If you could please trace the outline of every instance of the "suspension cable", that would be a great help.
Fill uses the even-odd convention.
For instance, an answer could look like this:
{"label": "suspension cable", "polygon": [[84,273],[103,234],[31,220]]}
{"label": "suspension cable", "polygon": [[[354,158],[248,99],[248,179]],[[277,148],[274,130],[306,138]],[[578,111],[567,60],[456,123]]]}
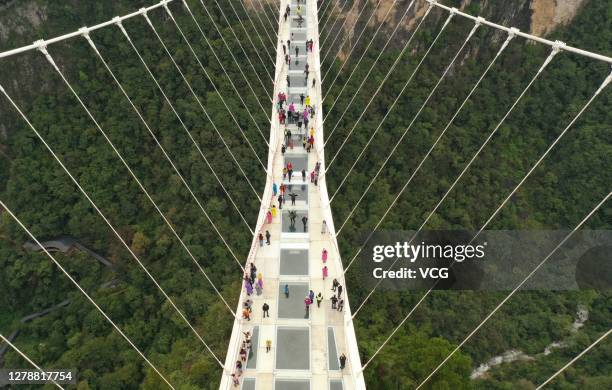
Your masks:
{"label": "suspension cable", "polygon": [[[324,64],[329,54],[340,36],[340,34],[344,29],[344,27],[349,19],[345,17],[333,40],[329,47],[323,55],[322,61],[320,59],[320,65]],[[368,1],[365,1],[363,6],[360,11],[353,25],[353,29],[361,17],[363,13],[367,7]],[[343,37],[341,42],[336,51],[334,58],[341,49],[346,42],[348,38],[348,34]],[[329,35],[325,37],[325,38],[319,46],[322,50],[323,49]],[[350,13],[357,5],[358,1],[354,1],[351,7],[347,13]],[[333,63],[333,57],[332,60]]]}
{"label": "suspension cable", "polygon": [[[438,209],[442,203],[474,161],[500,127],[535,81],[548,65],[559,51],[558,47],[553,49],[538,71],[528,84],[502,119],[489,135],[485,141],[449,188],[442,198],[430,213],[410,240],[411,243],[412,241],[427,223],[431,217]],[[380,283],[377,283],[357,309],[353,315],[354,316],[359,312],[372,295]],[[433,286],[419,301],[410,312],[409,315],[417,308],[433,288]],[[387,211],[393,207],[407,186],[404,186]],[[389,269],[395,265],[396,261],[394,261]],[[389,213],[385,212],[383,219]],[[375,229],[380,225],[381,220]],[[563,43],[559,42],[559,46]]]}
{"label": "suspension cable", "polygon": [[[183,0],[183,4],[206,43],[216,59],[237,96],[238,96],[250,117],[255,123],[255,120],[249,110],[241,95],[234,84],[232,79],[227,72],[222,62],[218,56],[215,49],[208,39],[200,24],[195,17],[187,3],[186,0]],[[169,8],[170,7],[164,7],[166,11],[183,37],[190,50],[200,66],[211,82],[214,84],[209,75],[192,46],[181,29]],[[262,111],[267,118],[266,110],[261,103],[257,93],[254,90],[235,59],[234,60],[238,67],[238,68],[246,83]],[[256,154],[249,141],[245,135],[245,139],[255,154]],[[226,46],[230,52],[233,58],[233,54],[228,46]],[[239,128],[242,132],[240,125],[236,123]],[[224,99],[221,96],[221,98],[224,103]],[[220,96],[221,94],[217,91]],[[224,37],[223,40],[225,44]]]}
{"label": "suspension cable", "polygon": [[[248,183],[256,197],[261,200],[257,192],[238,162],[233,153],[221,135],[212,119],[208,114],[203,105],[184,74],[165,45],[149,18],[145,14],[145,18],[168,55],[191,93],[209,121],[212,125],[218,136],[221,140],[229,153]],[[164,97],[167,102],[171,104],[169,99],[163,90],[157,79],[153,74],[150,68],[136,47],[127,31],[122,24],[118,24],[118,26],[128,41],[133,50],[143,65],[145,69]],[[195,143],[199,150],[199,145]]]}
{"label": "suspension cable", "polygon": [[[323,123],[325,121],[340,99],[346,87],[349,83],[377,36],[385,22],[397,3],[398,0],[394,0],[373,35],[366,47],[362,52],[360,57],[355,65],[352,69],[347,79],[344,83],[340,91],[327,111],[323,119]],[[378,52],[378,55],[375,61],[371,66],[366,76],[362,78],[362,83],[355,93],[352,94],[352,98],[347,107],[349,107],[365,82],[386,48],[397,31],[407,13],[414,3],[415,0],[412,0],[408,5],[404,13],[396,25],[393,31],[389,36],[385,44],[382,49],[376,48]],[[327,95],[331,89],[331,85],[326,94]],[[322,100],[325,101],[325,95]]]}
{"label": "suspension cable", "polygon": [[[399,62],[406,52],[416,34],[420,29],[433,7],[428,7],[410,37],[407,41],[383,79],[380,83],[374,94],[370,98],[370,100],[362,112],[367,111],[367,110],[374,99],[382,89],[384,85],[395,69]],[[339,120],[326,137],[324,144],[324,146],[328,143],[337,128],[339,123],[342,118]],[[420,64],[418,66],[412,73],[406,82],[404,88],[411,82]],[[330,203],[332,201],[339,188],[338,187],[330,199]],[[326,171],[328,170],[329,166],[326,166]]]}
{"label": "suspension cable", "polygon": [[[248,107],[244,101],[241,95],[217,54],[215,50],[209,41],[197,20],[185,0],[182,1],[184,5],[201,34],[220,66],[238,98],[242,103],[253,122],[256,123],[255,119],[252,115]],[[171,18],[183,38],[203,71],[207,76],[212,84],[214,85],[212,78],[210,78],[208,74],[192,46],[184,34],[170,10],[169,7],[164,7]],[[259,161],[265,172],[266,168],[260,159],[248,138],[244,132],[228,106],[226,105],[225,100],[221,95],[217,88],[215,87],[216,90],[227,109],[232,117],[247,143]],[[250,90],[262,111],[265,116],[267,111],[263,107],[257,94],[252,87],[241,68],[236,61],[236,63],[241,74],[245,80]],[[257,124],[256,125],[257,128],[268,146],[267,141],[263,135]],[[231,55],[235,59],[231,50],[228,45],[227,47]]]}
{"label": "suspension cable", "polygon": [[510,193],[487,220],[476,234],[472,240],[479,236],[507,203],[512,196],[517,192],[522,185],[530,176],[533,172],[547,156],[549,153],[557,144],[565,134],[574,124],[600,94],[608,85],[612,80],[612,71],[609,76],[604,80],[598,89],[564,129],[549,146],[546,150]]}
{"label": "suspension cable", "polygon": [[[267,31],[266,27],[263,23],[258,11],[255,7],[254,3],[252,3],[253,8],[253,12],[257,18],[267,38],[270,45],[269,46],[265,44],[263,45],[267,48],[269,47],[273,48],[277,46],[274,45],[274,41],[270,38],[270,36]],[[239,1],[247,15],[249,15],[249,19],[252,21],[243,1]],[[253,23],[253,25],[256,31],[258,30]]]}
{"label": "suspension cable", "polygon": [[[214,0],[215,3],[221,14],[231,31],[233,35],[236,42],[242,50],[243,54],[248,61],[252,69],[255,76],[257,77],[259,74],[253,64],[250,57],[247,55],[247,51],[244,48],[241,42],[230,22],[218,1]],[[267,73],[270,79],[270,81],[275,82],[272,78],[270,70],[266,66],[266,65],[263,61],[259,55],[258,50],[252,45],[251,47],[253,48],[258,57],[261,62],[263,68]],[[250,40],[250,36],[247,34],[248,39]]]}
{"label": "suspension cable", "polygon": [[[331,83],[330,83],[326,93],[323,96],[322,101],[324,101],[331,91],[340,74],[349,60],[362,37],[367,27],[371,22],[377,11],[381,1],[379,1],[373,10],[368,20],[365,24],[360,34],[355,41],[345,59],[342,63],[335,76]],[[325,80],[327,75],[331,69],[331,67],[329,67],[324,76],[323,81]],[[383,25],[379,25],[379,29]],[[376,36],[374,35],[372,39]]]}
{"label": "suspension cable", "polygon": [[[43,40],[40,50],[68,88],[100,132],[143,192],[151,202],[156,209],[173,232],[191,256],[191,253],[174,229],[169,221],[165,216],[136,175],[117,149],[99,123],[85,104],[71,84],[57,65],[53,58],[47,50]],[[235,315],[234,311],[229,306],[214,284],[193,256],[192,259],[216,292],[226,305],[229,311]],[[217,232],[231,254],[235,256],[231,248],[227,243],[222,235],[217,229],[212,220],[208,218],[210,223]],[[155,137],[156,141],[166,156],[167,155]],[[208,215],[202,206],[201,210],[208,217]],[[127,98],[127,95],[121,86],[120,88]],[[182,181],[188,189],[189,187],[186,182]],[[166,158],[171,161],[169,157]],[[115,80],[114,74],[112,75]],[[152,131],[149,132],[153,135]]]}
{"label": "suspension cable", "polygon": [[264,18],[268,23],[268,24],[273,32],[274,30],[274,23],[272,22],[266,9],[262,3],[261,0],[256,0],[259,5],[260,11],[256,9],[254,1],[252,3],[257,12],[263,14],[265,18]]}
{"label": "suspension cable", "polygon": [[[268,1],[262,1],[262,4],[264,4],[264,8],[266,8],[270,17],[270,21],[272,26],[273,36],[275,31],[277,36],[277,42],[278,40],[278,27],[280,23],[281,14],[280,13],[280,7],[281,3],[279,0],[278,7],[279,7],[276,11]],[[275,28],[276,25],[276,29]]]}
{"label": "suspension cable", "polygon": [[[332,13],[337,3],[335,0],[331,0],[333,1],[327,1],[323,6],[322,10],[319,12],[317,12],[317,17],[318,15],[320,19],[318,23],[318,25],[322,27],[319,30],[321,36],[325,28],[327,21]],[[347,4],[348,0],[344,0],[344,4],[339,8],[343,9],[346,4]],[[329,7],[330,3],[335,5],[331,7],[330,9]],[[330,11],[326,13],[328,7]]]}
{"label": "suspension cable", "polygon": [[[33,361],[7,338],[3,335],[0,332],[0,337],[3,341],[23,358],[39,371],[39,372],[44,374],[45,372]],[[56,382],[51,376],[49,379],[57,388],[64,389],[61,385]]]}
{"label": "suspension cable", "polygon": [[[251,91],[259,103],[260,99],[257,99],[258,96],[248,79],[244,73],[234,54],[217,25],[212,15],[209,11],[204,2],[200,0],[200,2],[205,11],[212,23],[215,29],[221,38],[223,43],[233,60]],[[262,79],[255,70],[256,77],[254,77],[258,80],[263,91],[263,97],[271,89],[266,87],[263,83]],[[256,125],[258,130],[268,147],[267,139],[257,124]],[[201,32],[204,33],[199,24],[194,18],[193,18]],[[267,112],[260,103],[259,104],[264,114]],[[187,8],[186,0],[183,0],[185,5]],[[211,46],[211,51],[213,50]],[[269,100],[272,102],[272,99]],[[245,55],[246,58],[246,52]]]}
{"label": "suspension cable", "polygon": [[[270,59],[273,64],[274,62],[273,56],[271,56],[269,51],[273,44],[270,40],[269,35],[267,38],[270,44],[265,43],[262,38],[261,30],[258,25],[257,27],[251,17],[250,13],[245,6],[245,2],[241,0],[242,1],[238,1],[241,5],[243,10],[252,26],[254,31],[257,35],[262,46],[264,50]],[[233,2],[229,1],[230,5]],[[252,12],[255,13],[255,11]],[[265,25],[264,28],[265,31]],[[232,7],[233,9],[233,4]]]}
{"label": "suspension cable", "polygon": [[[269,52],[266,50],[267,48],[256,29],[254,28],[255,32],[261,43],[264,48],[263,50],[258,49],[252,39],[250,34],[246,28],[243,22],[235,8],[232,1],[228,1],[229,4],[234,14],[245,33],[249,42],[255,51],[262,64],[265,64],[259,53],[262,51],[268,56],[270,63],[274,63],[273,59]],[[250,21],[250,15],[247,12],[247,17]],[[273,73],[269,70],[268,71],[269,73]],[[250,23],[254,26],[253,22]]]}
{"label": "suspension cable", "polygon": [[[150,126],[125,90],[91,38],[86,28],[83,31],[83,35],[113,79],[129,103],[132,108],[148,131],[176,173],[200,208],[203,214],[217,233],[242,270],[244,269],[231,248],[193,191],[186,181],[176,165],[170,157],[153,131]],[[236,204],[201,150],[194,139],[186,128],[183,122],[179,117],[180,122],[193,143],[197,146],[200,151],[202,156],[227,196],[238,212],[241,218],[249,231],[254,234],[248,223]],[[134,178],[157,210],[194,261],[195,259],[191,252],[185,244],[148,193],[134,174],[129,166],[125,163],[126,167],[132,174]],[[116,152],[121,160],[124,161],[118,151],[109,139],[105,136],[110,145]],[[197,264],[201,271],[204,272],[201,267]]]}
{"label": "suspension cable", "polygon": [[[409,242],[411,242],[427,223],[455,186],[477,157],[521,100],[533,84],[559,51],[559,47],[563,44],[559,41],[558,46],[554,47],[537,72],[532,78],[528,84],[514,102],[510,108],[492,131],[484,142],[449,188],[442,198],[428,215],[425,220],[420,226],[412,237]],[[391,208],[399,198],[406,187],[405,185],[387,210],[372,232],[358,251],[349,264],[345,271],[347,270],[372,236],[374,231],[379,227]],[[369,299],[380,284],[378,282],[352,316],[354,317]],[[393,267],[397,260],[391,264],[390,270]],[[417,305],[421,303],[419,301]]]}
{"label": "suspension cable", "polygon": [[[219,184],[229,200],[232,204],[251,233],[253,234],[253,231],[248,222],[221,180],[206,156],[202,149],[188,129],[186,125],[176,109],[159,83],[150,70],[147,64],[143,60],[142,62],[149,75],[162,95],[191,141],[198,151],[203,160],[206,164]],[[153,26],[152,23],[147,14],[144,14],[144,17],[147,22],[153,29],[157,36],[157,32]],[[241,267],[243,266],[239,263]]]}
{"label": "suspension cable", "polygon": [[[565,45],[562,50],[599,61],[612,64],[612,57],[574,47],[569,45]],[[154,9],[162,7],[166,4],[173,2],[173,0],[162,0],[157,3],[144,9],[118,17],[122,21],[128,20],[137,16],[141,16],[143,12],[147,12]],[[6,51],[0,53],[0,58],[3,58],[38,49],[35,42],[21,47]],[[555,42],[541,37],[519,31],[516,35],[551,47],[555,46]],[[47,39],[46,40],[47,45],[49,45],[80,36],[79,30],[62,35]],[[94,31],[100,29],[116,24],[115,18],[95,25],[89,26],[90,31]],[[485,20],[482,24],[509,33],[512,28]],[[451,7],[446,6],[437,2],[437,0],[426,0],[427,2],[447,11],[452,11]],[[476,21],[477,17],[457,10],[456,14],[462,17]],[[244,6],[243,2],[240,2],[247,16],[250,20],[249,14]],[[274,61],[270,55],[271,62],[275,62]]]}
{"label": "suspension cable", "polygon": [[[341,19],[340,16],[342,15],[337,15],[339,16],[334,18],[334,21],[322,40],[324,42],[327,40],[334,28]],[[325,16],[326,20],[324,21],[321,29],[320,30],[320,36],[323,36],[324,30],[328,21],[333,14],[334,12],[335,6],[330,9],[329,13]],[[348,0],[345,0],[341,7],[339,7],[339,14],[343,12],[345,10],[347,3],[348,5]],[[331,1],[327,3],[328,5],[332,2]],[[321,50],[322,46],[320,46]]]}
{"label": "suspension cable", "polygon": [[[363,28],[361,32],[355,41],[345,59],[342,63],[334,79],[329,85],[327,92],[321,100],[322,103],[325,99],[335,83],[345,65],[347,64],[350,58],[366,30],[368,26],[371,22],[377,11],[381,3],[381,0],[379,0],[376,4]],[[324,82],[328,74],[331,69],[331,66],[325,73],[321,81]],[[357,20],[353,27],[355,28],[357,25]],[[367,5],[370,1],[366,1],[365,4]]]}
{"label": "suspension cable", "polygon": [[[264,1],[264,3],[267,7],[267,9],[270,15],[272,21],[276,20],[278,21],[280,17],[280,6],[281,2],[279,0],[279,9],[275,10],[270,3],[271,2]],[[279,15],[278,17],[275,15]]]}
{"label": "suspension cable", "polygon": [[[598,89],[591,98],[587,101],[583,107],[575,116],[569,124],[564,130],[545,152],[542,156],[510,194],[514,194],[531,173],[548,154],[553,147],[557,144],[560,139],[565,133],[578,119],[591,104],[595,99],[607,86],[612,80],[612,72],[602,83]],[[437,285],[439,283],[439,279],[427,291],[412,308],[405,317],[400,326],[408,319]],[[493,214],[481,228],[477,234],[471,239],[468,245],[472,243],[484,229],[505,203],[503,201],[502,206],[498,207]],[[412,237],[408,243],[409,245],[416,237],[421,229],[419,229]],[[369,298],[380,283],[378,283],[366,298],[366,300]],[[397,261],[396,259],[389,268],[390,271]],[[365,302],[365,300],[360,306],[358,310],[362,307]],[[449,267],[451,268],[457,263],[454,263]]]}
{"label": "suspension cable", "polygon": [[476,328],[466,336],[463,340],[420,384],[416,388],[417,390],[423,386],[457,351],[494,315],[532,276],[544,265],[549,258],[553,256],[557,251],[575,232],[581,228],[584,223],[612,196],[612,191],[605,196],[603,200],[597,204],[593,210],[552,250],[507,296],[486,316],[484,320],[480,322]]}
{"label": "suspension cable", "polygon": [[[424,100],[419,109],[394,146],[381,166],[372,179],[364,192],[359,199],[355,206],[359,205],[369,190],[399,146],[410,129],[420,115],[422,111],[427,105],[429,101],[441,83],[443,81],[457,59],[479,26],[477,22],[465,39],[462,45],[457,51],[455,55],[434,86],[425,100]],[[423,57],[419,65],[422,64],[428,53],[434,46],[436,42],[441,35],[452,18],[454,14],[450,14],[446,20],[442,28],[430,46],[427,52]],[[399,99],[405,89],[403,89],[398,96],[392,105],[385,114],[379,125],[380,127]],[[354,207],[341,225],[336,234],[339,234],[357,208]],[[353,128],[350,133],[345,139],[339,150],[342,148],[352,134]],[[418,66],[415,70],[418,70]]]}
{"label": "suspension cable", "polygon": [[[504,305],[543,265],[576,231],[580,229],[583,224],[611,197],[612,193],[611,191],[601,202],[597,204],[593,210],[543,259],[499,304],[485,318],[451,353],[447,355],[445,359],[415,388],[418,389],[424,385],[465,343]],[[362,367],[363,371],[379,353],[389,341],[402,326],[408,318],[408,316],[406,316],[387,338],[366,363]]]}
{"label": "suspension cable", "polygon": [[[346,9],[347,5],[349,5],[349,0],[345,0],[343,4],[339,6],[339,0],[337,0],[334,4],[336,5],[332,7],[331,7],[328,12],[326,16],[327,19],[323,21],[323,25],[322,28],[328,28],[329,26],[329,22],[331,21],[331,17],[334,15],[334,10],[338,8],[338,14],[339,14],[337,18],[340,18],[342,11],[343,13]],[[332,27],[325,36],[329,36],[329,35],[333,29]],[[333,24],[334,26],[336,25],[336,21],[335,19]],[[352,7],[352,3],[349,9],[349,11]]]}
{"label": "suspension cable", "polygon": [[64,164],[38,131],[29,120],[25,114],[7,93],[4,88],[0,85],[0,90],[23,119],[39,139],[75,185],[109,227],[122,244],[162,294],[196,336],[200,340],[220,364],[219,360],[192,325],[145,266],[139,258],[102,212],[90,196],[84,189]]}
{"label": "suspension cable", "polygon": [[581,352],[575,357],[562,367],[544,382],[535,389],[539,390],[541,389],[555,378],[566,369],[574,363],[593,348],[607,337],[612,333],[612,328],[611,328],[585,349]]}
{"label": "suspension cable", "polygon": [[[385,44],[382,49],[380,49],[379,54],[358,87],[356,91],[352,93],[352,97],[327,137],[324,145],[328,142],[331,137],[348,111],[357,96],[369,77],[372,71],[376,66],[379,60],[389,44],[402,24],[402,22],[407,15],[411,7],[414,3],[414,0],[412,0],[409,4],[393,31],[389,36]],[[394,69],[405,52],[412,39],[431,10],[429,6],[425,14],[400,53],[381,83],[371,98],[371,102],[378,93]],[[331,108],[327,112],[323,121],[324,123],[339,100],[339,98],[348,84],[348,80],[344,84],[340,92],[334,101]],[[354,67],[349,80],[354,72],[356,71],[357,67]],[[333,156],[332,161],[336,158],[337,153]],[[367,104],[365,111],[369,106]],[[355,128],[356,124],[352,127]],[[360,117],[358,121],[362,118]]]}
{"label": "suspension cable", "polygon": [[[421,161],[404,186],[407,186],[425,162],[433,150],[449,128],[478,87],[489,71],[497,59],[506,48],[515,35],[512,31],[506,39],[489,65],[480,77],[470,92],[461,104],[444,129]],[[378,126],[368,141],[364,146],[351,167],[344,176],[341,183],[336,189],[330,200],[330,204],[334,198],[357,164],[374,138],[381,126]]]}

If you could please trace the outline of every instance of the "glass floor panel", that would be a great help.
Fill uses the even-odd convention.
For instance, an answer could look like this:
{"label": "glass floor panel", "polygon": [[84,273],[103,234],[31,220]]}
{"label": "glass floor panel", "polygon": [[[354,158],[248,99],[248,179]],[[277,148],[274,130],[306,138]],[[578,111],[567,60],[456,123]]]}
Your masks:
{"label": "glass floor panel", "polygon": [[[310,340],[309,328],[305,327],[278,327],[277,332],[276,363],[276,369],[306,370],[310,369]],[[292,389],[294,387],[287,387]]]}
{"label": "glass floor panel", "polygon": [[307,26],[307,19],[304,15],[304,13],[302,13],[303,19],[302,17],[301,23],[298,17],[297,17],[295,12],[292,8],[291,16],[290,14],[291,20],[291,29],[298,28],[306,28]]}
{"label": "glass floor panel", "polygon": [[[306,87],[307,83],[304,73],[297,73],[293,74],[293,73],[289,75],[290,81],[291,88],[292,87]],[[292,64],[295,60],[294,53],[295,53],[293,47],[291,51],[292,59]]]}
{"label": "glass floor panel", "polygon": [[259,326],[254,326],[252,331],[252,335],[251,340],[252,346],[249,352],[246,367],[248,369],[256,369],[257,365],[257,357],[259,337]]}
{"label": "glass floor panel", "polygon": [[306,30],[294,30],[292,33],[291,38],[292,42],[293,40],[297,42],[300,41],[306,41]]}
{"label": "glass floor panel", "polygon": [[[296,153],[291,155],[286,154],[284,158],[284,162],[285,166],[290,162],[292,163],[293,167],[293,173],[292,180],[296,179],[301,183],[303,183],[301,175],[301,172],[303,169],[308,170],[308,155],[304,154],[300,155]],[[298,145],[302,145],[301,141]],[[303,199],[303,195],[299,197]]]}
{"label": "glass floor panel", "polygon": [[328,335],[327,339],[328,343],[328,370],[338,370],[340,369],[337,350],[335,340],[335,335],[334,331],[332,327],[328,327]]}
{"label": "glass floor panel", "polygon": [[[293,282],[283,282],[282,280],[279,284],[278,303],[278,318],[299,319],[309,318],[307,313],[306,313],[304,300],[309,292],[309,286],[307,283]],[[289,289],[289,297],[286,297],[285,292],[285,285],[288,285]]]}
{"label": "glass floor panel", "polygon": [[308,231],[308,220],[305,226],[301,218],[308,216],[308,211],[304,210],[295,211],[296,215],[294,221],[292,222],[289,211],[284,209],[283,208],[282,217],[282,233],[304,233]]}
{"label": "glass floor panel", "polygon": [[254,378],[244,378],[241,389],[244,390],[255,390],[256,386],[256,379]]}
{"label": "glass floor panel", "polygon": [[276,379],[275,384],[275,390],[310,390],[310,384],[308,380],[296,380],[280,379]]}
{"label": "glass floor panel", "polygon": [[301,54],[298,56],[297,61],[294,55],[296,51],[293,51],[291,59],[291,63],[289,69],[291,71],[304,71],[307,60],[306,56]]}
{"label": "glass floor panel", "polygon": [[[280,275],[309,275],[308,251],[307,249],[281,249],[280,262]],[[284,300],[284,294],[282,298]]]}

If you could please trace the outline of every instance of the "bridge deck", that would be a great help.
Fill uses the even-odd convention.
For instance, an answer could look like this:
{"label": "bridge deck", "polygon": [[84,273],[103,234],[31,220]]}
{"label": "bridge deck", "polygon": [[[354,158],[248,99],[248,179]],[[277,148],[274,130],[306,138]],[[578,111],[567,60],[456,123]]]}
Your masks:
{"label": "bridge deck", "polygon": [[[269,390],[334,389],[360,389],[365,388],[345,289],[342,294],[345,301],[345,311],[331,309],[332,281],[335,277],[343,284],[342,267],[333,233],[333,225],[324,178],[316,184],[311,183],[310,175],[318,161],[324,165],[320,78],[318,44],[317,5],[314,0],[309,0],[302,7],[304,20],[300,28],[295,20],[297,1],[292,0],[290,17],[287,22],[280,20],[279,37],[285,44],[293,32],[290,50],[292,64],[289,68],[284,63],[282,44],[278,45],[277,71],[274,98],[282,91],[288,95],[287,103],[294,103],[298,111],[302,111],[299,95],[309,96],[316,113],[306,131],[302,125],[301,133],[295,123],[286,126],[294,135],[294,147],[282,155],[281,150],[285,126],[278,123],[276,108],[273,109],[272,132],[278,132],[270,138],[276,141],[270,148],[269,166],[272,177],[268,177],[267,190],[273,183],[291,186],[287,193],[298,193],[295,206],[288,197],[271,224],[264,221],[256,233],[270,231],[272,244],[260,246],[255,239],[252,260],[263,277],[263,290],[248,297],[243,289],[241,303],[248,299],[253,300],[253,309],[250,320],[236,319],[220,389],[234,389],[230,375],[234,373],[244,332],[256,332],[258,339],[254,346],[246,368],[240,378],[241,389]],[[303,147],[298,134],[307,136],[311,127],[315,128],[315,147],[309,154]],[[325,298],[319,308],[315,302],[307,313],[304,300],[310,289]],[[283,168],[289,160],[294,165],[294,175],[290,182],[282,176]],[[261,212],[265,213],[270,205],[278,205],[277,197],[264,198]],[[305,43],[309,38],[315,41],[313,53],[306,53]],[[348,357],[345,368],[341,371],[338,358],[343,352]],[[299,213],[292,227],[288,213],[291,209]],[[263,318],[262,304],[270,305],[269,318]],[[304,64],[307,60],[309,65],[310,77],[305,81]],[[327,262],[322,261],[322,249],[328,250]],[[323,265],[328,266],[328,278],[323,279]],[[301,219],[305,214],[309,218],[305,230]],[[288,1],[282,0],[280,8],[283,14]],[[271,351],[266,351],[266,340],[272,341]],[[306,168],[306,180],[302,179],[301,168]],[[295,44],[300,48],[296,65]],[[328,227],[325,231],[321,230],[325,219]],[[285,284],[289,289],[289,297],[285,293]],[[291,84],[287,89],[287,75]],[[312,86],[313,77],[317,82]]]}

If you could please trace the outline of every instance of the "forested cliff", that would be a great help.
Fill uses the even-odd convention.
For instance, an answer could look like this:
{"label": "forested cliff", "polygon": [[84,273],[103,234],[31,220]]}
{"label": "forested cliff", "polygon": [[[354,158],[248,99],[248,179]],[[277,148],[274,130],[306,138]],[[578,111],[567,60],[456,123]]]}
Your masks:
{"label": "forested cliff", "polygon": [[[54,255],[155,363],[183,388],[217,389],[220,375],[218,366],[168,304],[111,231],[7,101],[0,96],[0,197],[42,241],[68,235],[110,260],[114,267],[105,267],[83,252]],[[5,87],[107,216],[212,347],[217,356],[224,357],[233,319],[94,125],[40,53],[32,52],[1,60],[0,84]],[[77,367],[80,388],[160,388],[161,381],[45,256],[22,249],[29,237],[3,212],[0,229],[0,330],[4,335],[20,329],[16,343],[44,367]],[[482,328],[426,386],[439,389],[478,388],[487,389],[534,388],[610,327],[610,291],[521,291]],[[478,229],[610,72],[605,64],[563,53],[554,60],[426,226],[430,229]],[[228,301],[234,306],[240,290],[240,269],[85,40],[76,38],[48,49],[124,156]],[[612,182],[612,114],[609,89],[600,96],[491,224],[492,229],[572,229],[609,190]],[[550,52],[548,48],[517,38],[512,42],[379,229],[417,229]],[[339,239],[345,265],[379,219],[496,52],[505,35],[481,27],[419,117],[379,179],[348,222]],[[366,370],[368,389],[408,389],[416,386],[506,294],[464,291],[432,293]],[[252,237],[118,28],[106,28],[91,35],[155,130],[157,135],[241,261],[245,260]],[[365,25],[366,31],[334,85],[330,84],[351,48],[322,47],[322,52],[333,50],[321,68],[331,74],[322,91],[330,93],[324,109],[328,111],[346,81],[347,86],[325,125],[329,132],[353,95],[357,96],[326,147],[337,151],[412,32],[426,4],[419,0],[359,93],[357,89],[409,2],[402,0],[349,82],[348,77],[384,15],[366,27],[374,1],[353,27],[343,27],[352,44]],[[607,55],[612,54],[611,7],[610,1],[471,1],[442,2],[489,19]],[[336,226],[343,222],[473,26],[457,16],[449,25],[332,204]],[[168,58],[142,18],[124,24],[198,142],[248,220],[254,222],[260,205]],[[100,1],[0,1],[0,50],[6,50],[103,21],[151,4],[143,0]],[[434,9],[327,175],[329,191],[334,192],[437,33],[447,14]],[[204,106],[260,193],[266,176],[169,18],[160,10],[149,15],[192,82]],[[424,292],[376,292],[354,321],[361,352],[366,361]],[[234,110],[259,156],[265,158],[267,149],[195,24],[180,6],[171,7],[207,70]],[[600,389],[612,387],[609,342],[598,346],[552,384],[555,389]],[[268,114],[256,109],[258,99],[267,109],[269,91],[258,87],[254,96],[248,89],[199,1],[189,1],[202,27],[265,133]],[[514,348],[534,357],[496,366],[474,380],[469,375],[483,362]],[[369,291],[362,283],[358,265],[346,277],[352,306],[361,302]],[[344,17],[357,18],[343,9],[341,0],[323,33],[332,40]],[[588,229],[611,229],[612,211],[607,205],[587,222]],[[20,318],[67,300],[72,303],[32,322],[20,323]],[[240,51],[214,2],[210,9],[234,52]],[[242,42],[249,42],[227,2],[219,1]],[[588,319],[578,331],[572,327],[579,306],[589,311]],[[17,355],[9,352],[3,357],[6,368],[27,366]],[[244,44],[251,58],[266,49]],[[565,346],[544,354],[545,347],[562,340]],[[246,24],[253,38],[262,29]],[[267,71],[255,61],[258,76]],[[381,10],[393,2],[384,0]]]}

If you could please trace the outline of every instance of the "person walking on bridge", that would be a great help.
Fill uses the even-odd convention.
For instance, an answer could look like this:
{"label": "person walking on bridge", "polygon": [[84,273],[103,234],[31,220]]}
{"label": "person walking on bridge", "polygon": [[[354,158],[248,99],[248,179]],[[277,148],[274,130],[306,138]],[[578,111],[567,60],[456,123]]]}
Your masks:
{"label": "person walking on bridge", "polygon": [[339,283],[337,279],[335,278],[334,277],[332,284],[332,291],[336,292],[338,285],[339,287]]}
{"label": "person walking on bridge", "polygon": [[303,231],[306,232],[307,230],[307,225],[308,217],[304,216],[302,218],[303,227]]}
{"label": "person walking on bridge", "polygon": [[295,206],[295,204],[296,198],[300,195],[293,193],[289,193],[291,194],[287,194],[290,196],[291,200],[291,205],[294,206]]}
{"label": "person walking on bridge", "polygon": [[290,210],[292,211],[289,211],[290,222],[290,226],[291,228],[295,228],[295,222],[297,215],[297,214],[294,210]]}
{"label": "person walking on bridge", "polygon": [[309,313],[309,308],[312,303],[312,301],[309,296],[306,296],[304,300],[306,313],[307,317]]}

